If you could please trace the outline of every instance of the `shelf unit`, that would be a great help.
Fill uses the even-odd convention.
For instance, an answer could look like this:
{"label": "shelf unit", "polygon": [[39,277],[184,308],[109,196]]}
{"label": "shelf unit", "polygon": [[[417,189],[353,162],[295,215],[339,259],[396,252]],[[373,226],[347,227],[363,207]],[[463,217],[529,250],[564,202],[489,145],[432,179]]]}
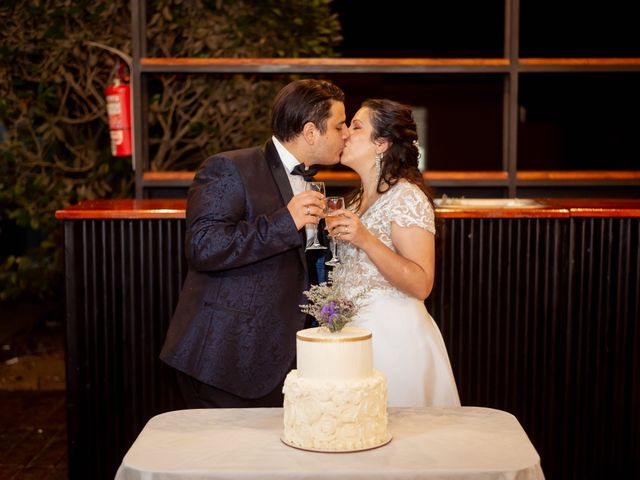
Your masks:
{"label": "shelf unit", "polygon": [[[154,198],[153,189],[186,189],[193,178],[193,172],[150,172],[148,162],[148,127],[144,113],[147,105],[146,76],[158,74],[275,74],[356,75],[373,74],[380,75],[476,78],[488,75],[499,79],[502,93],[500,111],[501,120],[499,169],[487,170],[427,170],[424,175],[426,181],[436,189],[451,190],[480,189],[478,193],[469,196],[483,196],[483,190],[493,197],[498,190],[506,197],[527,196],[526,188],[550,189],[570,187],[619,188],[635,190],[640,184],[640,158],[633,169],[598,170],[523,170],[518,168],[518,144],[520,109],[520,85],[523,75],[550,74],[640,74],[640,58],[519,58],[520,0],[504,0],[504,54],[502,58],[216,58],[152,58],[147,56],[145,43],[146,3],[133,0],[131,4],[133,41],[132,92],[133,100],[134,162],[137,198]],[[356,175],[343,171],[331,171],[321,175],[329,186],[344,187],[356,184]]]}

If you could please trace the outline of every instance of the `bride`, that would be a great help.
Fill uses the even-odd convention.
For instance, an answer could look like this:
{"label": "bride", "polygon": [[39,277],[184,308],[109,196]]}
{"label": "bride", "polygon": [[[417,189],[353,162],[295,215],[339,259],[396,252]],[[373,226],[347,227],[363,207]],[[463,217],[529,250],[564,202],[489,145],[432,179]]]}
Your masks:
{"label": "bride", "polygon": [[355,114],[349,127],[350,135],[340,161],[357,172],[362,182],[360,189],[347,197],[347,208],[335,213],[342,214],[330,226],[329,233],[341,241],[339,254],[342,264],[333,271],[334,279],[346,288],[346,296],[352,296],[365,289],[369,289],[364,305],[351,324],[372,331],[374,367],[387,376],[389,406],[460,406],[460,401],[445,345],[438,327],[427,311],[424,302],[430,293],[434,282],[435,228],[433,204],[419,169],[416,125],[409,107],[390,100],[366,100]]}

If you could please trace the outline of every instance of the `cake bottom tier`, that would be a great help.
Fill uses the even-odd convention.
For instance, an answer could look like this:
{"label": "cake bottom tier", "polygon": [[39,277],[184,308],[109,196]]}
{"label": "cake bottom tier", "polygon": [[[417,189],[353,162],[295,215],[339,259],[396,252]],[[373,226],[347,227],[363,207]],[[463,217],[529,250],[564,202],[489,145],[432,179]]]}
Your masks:
{"label": "cake bottom tier", "polygon": [[391,438],[387,426],[387,391],[386,380],[383,374],[374,370],[371,376],[364,379],[344,381],[312,380],[298,377],[297,370],[292,370],[285,379],[284,388],[284,430],[282,440],[287,444],[295,447],[309,450],[339,452],[363,450],[377,447],[388,443]]}

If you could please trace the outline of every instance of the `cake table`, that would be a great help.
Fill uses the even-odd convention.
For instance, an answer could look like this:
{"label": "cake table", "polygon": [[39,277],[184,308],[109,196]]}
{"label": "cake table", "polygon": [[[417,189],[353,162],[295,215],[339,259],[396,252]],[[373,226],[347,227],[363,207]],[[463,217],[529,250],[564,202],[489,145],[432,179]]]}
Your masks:
{"label": "cake table", "polygon": [[124,457],[115,480],[133,480],[257,479],[338,478],[395,479],[494,479],[517,478],[521,480],[544,479],[539,456],[516,418],[505,411],[478,407],[428,408],[389,408],[389,429],[394,439],[383,447],[352,453],[318,453],[291,448],[280,441],[283,425],[283,412],[282,408],[178,410],[158,415],[149,421]]}

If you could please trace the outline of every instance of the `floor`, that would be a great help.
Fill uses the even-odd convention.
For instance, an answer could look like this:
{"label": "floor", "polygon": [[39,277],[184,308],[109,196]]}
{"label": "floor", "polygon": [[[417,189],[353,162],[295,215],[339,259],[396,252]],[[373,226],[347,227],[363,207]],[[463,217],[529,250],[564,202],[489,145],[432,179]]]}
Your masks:
{"label": "floor", "polygon": [[61,309],[47,305],[0,305],[0,480],[35,479],[64,479],[68,478],[66,431],[66,412],[64,354],[64,330]]}

